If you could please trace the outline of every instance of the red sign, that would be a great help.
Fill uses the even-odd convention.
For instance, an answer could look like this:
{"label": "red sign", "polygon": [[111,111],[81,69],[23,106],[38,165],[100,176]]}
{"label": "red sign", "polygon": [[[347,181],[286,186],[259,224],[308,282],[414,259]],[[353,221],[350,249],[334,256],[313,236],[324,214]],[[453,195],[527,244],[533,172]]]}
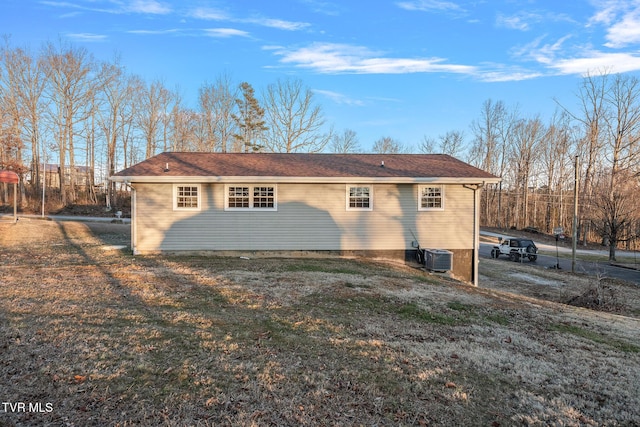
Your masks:
{"label": "red sign", "polygon": [[19,177],[15,172],[7,170],[0,170],[0,182],[5,183],[12,183],[17,184],[19,181]]}

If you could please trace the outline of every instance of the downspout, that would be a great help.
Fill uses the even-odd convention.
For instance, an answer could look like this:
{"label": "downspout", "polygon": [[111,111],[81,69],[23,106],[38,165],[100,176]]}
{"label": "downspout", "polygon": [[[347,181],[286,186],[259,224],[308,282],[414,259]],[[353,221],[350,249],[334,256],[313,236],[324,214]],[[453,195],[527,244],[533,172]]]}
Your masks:
{"label": "downspout", "polygon": [[472,284],[477,287],[479,283],[479,221],[479,190],[485,186],[485,182],[481,182],[483,183],[469,185],[465,184],[464,188],[470,189],[474,192],[473,199],[473,218],[474,216],[473,225],[473,251],[472,274]]}
{"label": "downspout", "polygon": [[133,255],[138,255],[136,244],[137,240],[136,237],[136,189],[132,186],[130,182],[125,180],[123,183],[126,186],[131,190],[131,246]]}

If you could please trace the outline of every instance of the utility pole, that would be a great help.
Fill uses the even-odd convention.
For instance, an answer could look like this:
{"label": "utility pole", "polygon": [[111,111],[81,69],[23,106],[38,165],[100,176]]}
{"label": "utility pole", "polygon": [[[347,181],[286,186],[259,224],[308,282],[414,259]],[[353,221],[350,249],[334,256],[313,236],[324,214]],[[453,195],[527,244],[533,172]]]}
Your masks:
{"label": "utility pole", "polygon": [[579,174],[579,157],[577,154],[575,158],[574,191],[574,208],[572,230],[572,273],[575,273],[576,259],[576,247],[577,243],[578,213],[578,196]]}

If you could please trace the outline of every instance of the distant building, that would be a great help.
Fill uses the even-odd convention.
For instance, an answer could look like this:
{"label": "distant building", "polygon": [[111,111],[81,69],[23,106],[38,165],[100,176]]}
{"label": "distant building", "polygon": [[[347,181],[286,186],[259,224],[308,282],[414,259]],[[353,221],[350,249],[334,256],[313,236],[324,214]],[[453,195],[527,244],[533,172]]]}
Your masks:
{"label": "distant building", "polygon": [[[60,188],[60,167],[56,164],[45,164],[45,185],[49,188]],[[91,170],[92,169],[86,166],[75,166],[75,185],[78,187],[88,186],[90,177],[93,175]],[[64,179],[67,186],[71,184],[71,169],[69,166],[65,166],[65,170]]]}

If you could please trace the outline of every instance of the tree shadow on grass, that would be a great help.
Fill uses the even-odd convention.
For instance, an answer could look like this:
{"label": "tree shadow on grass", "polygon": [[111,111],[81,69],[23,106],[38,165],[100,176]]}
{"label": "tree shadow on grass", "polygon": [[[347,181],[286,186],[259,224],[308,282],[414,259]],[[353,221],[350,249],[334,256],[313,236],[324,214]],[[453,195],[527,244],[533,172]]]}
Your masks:
{"label": "tree shadow on grass", "polygon": [[[120,243],[121,238],[114,233],[90,227],[80,230],[70,223],[56,223],[55,230],[61,239],[42,245],[29,245],[29,257],[22,258],[14,264],[13,286],[4,293],[6,306],[1,312],[4,371],[6,398],[12,395],[15,401],[40,403],[51,410],[36,414],[29,411],[20,411],[3,414],[4,422],[33,425],[72,422],[81,425],[109,425],[122,418],[145,424],[145,411],[139,411],[143,402],[153,399],[157,386],[165,387],[182,374],[182,367],[189,364],[182,352],[171,353],[171,346],[182,346],[186,344],[195,350],[202,346],[199,338],[206,325],[189,315],[189,310],[179,297],[184,290],[198,288],[199,284],[180,274],[179,286],[172,285],[177,275],[155,258],[137,259],[120,250],[104,249],[104,244]],[[225,305],[226,299],[211,286],[198,294],[209,294],[208,300]],[[160,410],[152,406],[146,409],[156,418],[160,417]]]}
{"label": "tree shadow on grass", "polygon": [[[313,294],[288,305],[265,299],[270,282],[295,280],[295,274],[315,273],[327,267],[321,260],[291,274],[293,261],[283,266],[281,260],[261,260],[238,264],[238,258],[191,256],[132,256],[129,251],[103,251],[102,244],[113,241],[96,231],[84,240],[71,225],[57,224],[61,245],[54,248],[67,253],[48,258],[53,264],[40,263],[28,273],[26,263],[21,267],[26,274],[32,274],[27,282],[16,283],[16,293],[5,293],[16,305],[5,305],[2,311],[12,335],[3,334],[7,345],[3,350],[2,378],[7,378],[4,389],[19,401],[52,403],[52,412],[1,414],[9,424],[144,425],[349,425],[356,419],[365,424],[392,424],[395,416],[416,421],[425,416],[423,403],[435,395],[447,400],[437,382],[413,384],[408,355],[365,333],[365,321],[391,315],[389,301],[376,295],[364,296],[347,283],[319,284]],[[252,273],[242,277],[228,273],[233,270]],[[360,269],[353,273],[341,270],[340,275],[362,274]],[[258,288],[250,280],[266,281]]]}

